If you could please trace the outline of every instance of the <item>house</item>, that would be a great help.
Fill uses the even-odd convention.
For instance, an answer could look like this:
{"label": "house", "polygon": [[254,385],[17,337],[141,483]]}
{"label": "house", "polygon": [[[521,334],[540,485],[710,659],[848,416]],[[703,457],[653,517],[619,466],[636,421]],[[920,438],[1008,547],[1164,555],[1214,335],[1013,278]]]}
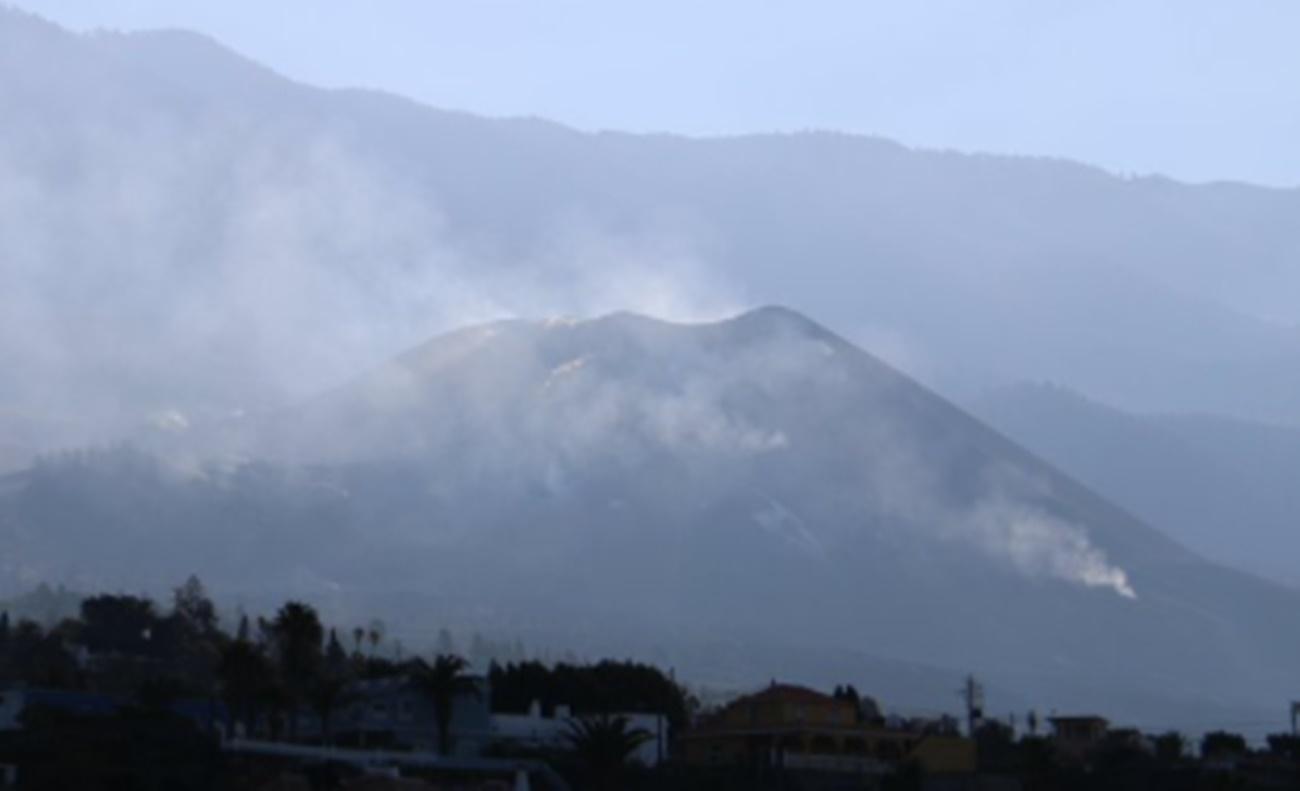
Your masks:
{"label": "house", "polygon": [[1069,760],[1082,761],[1088,753],[1101,744],[1109,732],[1109,722],[1103,717],[1092,715],[1080,716],[1053,716],[1048,719],[1052,729],[1051,741],[1060,756]]}
{"label": "house", "polygon": [[[551,717],[545,715],[539,702],[534,701],[526,714],[494,713],[491,718],[491,729],[494,742],[499,745],[534,750],[561,750],[570,747],[569,737],[577,719],[568,706],[556,705]],[[667,757],[668,722],[664,715],[653,713],[616,713],[607,716],[624,718],[627,722],[629,730],[639,730],[650,736],[632,755],[631,760],[648,767],[655,767]]]}
{"label": "house", "polygon": [[735,700],[704,720],[680,740],[686,763],[698,767],[747,767],[758,771],[779,770],[842,773],[868,777],[889,774],[908,761],[917,764],[928,774],[966,774],[976,770],[975,744],[957,735],[891,727],[874,718],[864,717],[858,704],[800,686],[772,683],[769,687]]}
{"label": "house", "polygon": [[[436,752],[438,744],[438,726],[433,703],[427,693],[418,687],[409,675],[398,676],[360,680],[350,685],[344,696],[344,702],[332,719],[331,728],[333,738],[337,743]],[[450,725],[452,754],[463,757],[480,755],[491,741],[490,692],[485,676],[473,676],[474,692],[461,692],[453,700]],[[320,724],[313,719],[312,730],[319,734]]]}

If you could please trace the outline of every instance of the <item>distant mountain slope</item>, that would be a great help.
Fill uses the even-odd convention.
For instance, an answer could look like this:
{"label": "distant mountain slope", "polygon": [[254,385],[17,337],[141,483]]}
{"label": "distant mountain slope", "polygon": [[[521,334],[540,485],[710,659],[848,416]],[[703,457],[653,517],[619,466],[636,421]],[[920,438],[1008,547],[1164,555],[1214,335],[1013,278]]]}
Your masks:
{"label": "distant mountain slope", "polygon": [[1300,587],[1300,582],[1300,439],[1300,430],[1208,416],[1138,416],[1115,410],[1058,387],[1026,385],[992,392],[971,403],[971,410],[988,423],[1074,477],[1205,556]]}
{"label": "distant mountain slope", "polygon": [[65,428],[46,443],[83,442],[99,428],[203,418],[301,397],[439,330],[505,315],[590,314],[627,307],[677,317],[715,316],[744,305],[781,301],[816,315],[950,394],[1029,378],[1061,381],[1114,403],[1151,410],[1199,410],[1300,422],[1300,265],[1300,192],[1117,177],[1067,162],[916,151],[884,140],[820,133],[715,139],[579,133],[538,120],[491,120],[436,110],[374,92],[318,90],[287,81],[199,36],[180,32],[76,36],[16,11],[0,10],[0,354],[11,375],[0,380],[0,431],[16,412]]}
{"label": "distant mountain slope", "polygon": [[254,415],[224,426],[220,441],[269,462],[180,473],[132,451],[44,464],[13,480],[0,502],[12,573],[67,579],[83,589],[197,570],[219,589],[304,590],[332,600],[408,595],[426,621],[455,611],[468,621],[557,633],[603,651],[641,650],[669,661],[712,667],[699,646],[725,647],[707,656],[745,655],[744,674],[769,662],[810,678],[830,678],[856,654],[867,668],[899,663],[978,672],[1019,699],[1062,708],[1101,708],[1118,716],[1192,720],[1269,706],[1300,680],[1300,594],[1204,562],[881,362],[797,313],[772,307],[713,324],[679,325],[625,313],[585,322],[510,321],[477,326],[437,338],[296,409]]}

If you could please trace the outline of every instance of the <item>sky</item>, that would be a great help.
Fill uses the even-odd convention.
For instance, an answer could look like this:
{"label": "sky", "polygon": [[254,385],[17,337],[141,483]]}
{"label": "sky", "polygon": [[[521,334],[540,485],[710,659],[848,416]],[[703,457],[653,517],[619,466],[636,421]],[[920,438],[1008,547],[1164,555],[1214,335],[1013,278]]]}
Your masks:
{"label": "sky", "polygon": [[1295,99],[1300,80],[1300,4],[1289,0],[1092,0],[929,0],[914,2],[804,0],[800,2],[589,0],[380,0],[364,3],[312,0],[181,2],[177,0],[19,0],[16,5],[75,30],[177,27],[200,31],[294,79],[318,85],[379,88],[440,107],[496,116],[540,116],[576,127],[707,135],[824,129],[885,136],[918,147],[1072,158],[1122,173],[1167,175],[1186,181],[1236,180],[1275,186],[1300,186],[1300,102]]}

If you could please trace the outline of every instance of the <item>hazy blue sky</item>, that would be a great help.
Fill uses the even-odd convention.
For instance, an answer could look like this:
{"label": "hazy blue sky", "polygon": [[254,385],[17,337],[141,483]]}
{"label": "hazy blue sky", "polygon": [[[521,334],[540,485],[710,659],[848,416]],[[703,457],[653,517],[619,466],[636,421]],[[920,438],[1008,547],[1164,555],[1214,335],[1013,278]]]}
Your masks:
{"label": "hazy blue sky", "polygon": [[934,0],[930,2],[802,1],[798,2],[547,0],[377,0],[367,3],[312,0],[181,2],[177,0],[20,0],[17,5],[76,29],[174,27],[197,29],[294,78],[315,84],[379,87],[439,106],[496,115],[539,115],[587,129],[663,130],[697,134],[824,128],[884,135],[913,145],[1071,157],[1122,171],[1159,172],[1190,180],[1235,179],[1282,185],[1300,185],[1300,6],[1292,0],[1087,0]]}

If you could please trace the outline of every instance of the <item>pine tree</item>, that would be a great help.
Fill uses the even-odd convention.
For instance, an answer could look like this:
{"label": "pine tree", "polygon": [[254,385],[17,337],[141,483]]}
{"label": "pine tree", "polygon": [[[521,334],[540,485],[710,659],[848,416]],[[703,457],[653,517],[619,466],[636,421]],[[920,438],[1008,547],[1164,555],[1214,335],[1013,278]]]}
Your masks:
{"label": "pine tree", "polygon": [[330,628],[325,651],[325,663],[328,674],[339,675],[345,672],[347,665],[347,655],[345,650],[338,638],[335,629]]}
{"label": "pine tree", "polygon": [[218,620],[215,606],[203,585],[196,575],[191,575],[183,585],[175,589],[173,595],[173,608],[176,615],[183,619],[185,623],[200,634],[212,634],[216,629]]}

